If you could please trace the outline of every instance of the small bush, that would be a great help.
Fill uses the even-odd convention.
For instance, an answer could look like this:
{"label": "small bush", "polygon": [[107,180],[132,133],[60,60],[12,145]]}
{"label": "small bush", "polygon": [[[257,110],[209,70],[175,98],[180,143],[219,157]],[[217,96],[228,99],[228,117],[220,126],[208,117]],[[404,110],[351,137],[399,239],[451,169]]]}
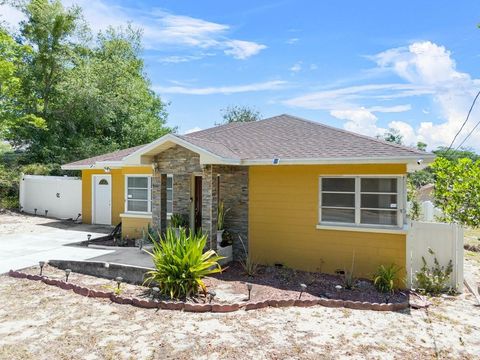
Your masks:
{"label": "small bush", "polygon": [[395,289],[395,284],[398,279],[398,273],[400,270],[400,268],[394,264],[388,265],[390,266],[381,265],[378,267],[376,272],[374,273],[373,280],[374,285],[379,292],[386,293],[393,293]]}
{"label": "small bush", "polygon": [[162,294],[168,296],[172,299],[177,298],[183,299],[197,295],[199,290],[206,291],[206,287],[202,280],[206,276],[222,271],[218,261],[223,258],[219,256],[212,250],[204,251],[207,239],[207,235],[197,234],[190,233],[187,237],[185,229],[181,229],[178,238],[172,228],[168,228],[165,236],[158,241],[153,241],[153,248],[152,252],[145,251],[152,256],[155,269],[146,273],[145,284],[157,283]]}
{"label": "small bush", "polygon": [[417,290],[422,293],[435,296],[445,292],[451,291],[451,288],[447,284],[453,271],[453,264],[451,259],[447,265],[448,266],[441,266],[438,261],[433,250],[430,247],[428,250],[429,254],[433,257],[434,265],[430,268],[422,255],[422,268],[416,274]]}
{"label": "small bush", "polygon": [[243,268],[246,275],[252,277],[256,275],[258,270],[258,264],[255,262],[253,260],[249,255],[247,251],[244,243],[241,236],[239,234],[239,239],[242,245],[244,252],[244,259],[240,260],[240,263]]}

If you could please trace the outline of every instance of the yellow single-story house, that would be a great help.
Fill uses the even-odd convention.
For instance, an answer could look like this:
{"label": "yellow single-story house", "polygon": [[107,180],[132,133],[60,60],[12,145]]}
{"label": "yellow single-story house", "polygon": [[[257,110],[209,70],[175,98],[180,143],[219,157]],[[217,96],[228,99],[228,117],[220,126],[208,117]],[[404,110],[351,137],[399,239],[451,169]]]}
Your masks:
{"label": "yellow single-story house", "polygon": [[210,248],[216,248],[217,212],[220,200],[229,210],[224,226],[233,236],[234,259],[245,255],[239,237],[243,238],[253,261],[264,264],[279,264],[298,269],[331,273],[350,268],[353,258],[356,276],[368,276],[381,264],[396,264],[405,269],[407,228],[406,213],[406,175],[432,161],[432,154],[342,130],[289,115],[281,115],[259,121],[223,125],[185,135],[168,134],[149,144],[67,164],[62,168],[82,171],[83,191],[83,219],[84,223],[117,224],[122,221],[122,236],[140,237],[149,222],[161,232],[166,230],[170,216],[175,212],[188,218],[190,229],[201,230],[210,237]]}

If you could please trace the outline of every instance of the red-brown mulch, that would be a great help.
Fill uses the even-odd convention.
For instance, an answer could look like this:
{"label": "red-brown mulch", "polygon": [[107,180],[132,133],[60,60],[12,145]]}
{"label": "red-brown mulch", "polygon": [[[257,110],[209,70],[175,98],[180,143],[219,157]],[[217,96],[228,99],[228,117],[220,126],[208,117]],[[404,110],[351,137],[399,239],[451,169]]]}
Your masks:
{"label": "red-brown mulch", "polygon": [[[375,303],[385,303],[388,298],[388,303],[401,303],[408,300],[407,292],[397,291],[392,295],[379,293],[371,281],[366,279],[357,279],[352,290],[344,289],[344,276],[300,271],[286,268],[259,266],[256,275],[252,277],[246,275],[240,263],[234,262],[224,269],[222,273],[206,278],[205,282],[208,287],[214,289],[220,285],[227,283],[233,288],[233,292],[247,294],[246,283],[252,283],[252,300],[259,301],[274,299],[297,299],[301,289],[300,283],[307,285],[307,289],[302,295],[302,299],[315,299],[324,298],[357,301]],[[338,284],[342,289],[335,289]]]}

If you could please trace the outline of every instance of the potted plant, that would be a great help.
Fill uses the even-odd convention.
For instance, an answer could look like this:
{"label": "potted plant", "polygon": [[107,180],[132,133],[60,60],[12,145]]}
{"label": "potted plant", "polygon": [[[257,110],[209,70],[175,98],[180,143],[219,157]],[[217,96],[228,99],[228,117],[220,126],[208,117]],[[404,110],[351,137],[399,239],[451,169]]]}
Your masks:
{"label": "potted plant", "polygon": [[218,206],[217,223],[217,247],[220,247],[222,242],[223,237],[223,233],[225,229],[224,226],[225,217],[228,212],[231,209],[225,209],[223,200],[221,201]]}
{"label": "potted plant", "polygon": [[186,228],[187,224],[187,217],[181,214],[175,213],[171,215],[170,222],[170,227],[173,228],[174,232],[178,238],[180,235],[180,229],[185,228]]}

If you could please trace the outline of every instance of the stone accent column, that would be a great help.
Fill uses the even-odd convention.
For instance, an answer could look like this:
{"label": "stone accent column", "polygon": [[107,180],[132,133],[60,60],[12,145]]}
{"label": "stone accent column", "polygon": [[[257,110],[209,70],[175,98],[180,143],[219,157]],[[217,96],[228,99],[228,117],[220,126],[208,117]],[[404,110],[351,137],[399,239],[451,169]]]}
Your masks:
{"label": "stone accent column", "polygon": [[208,237],[207,248],[216,250],[217,215],[217,176],[212,165],[205,165],[203,169],[202,182],[202,230]]}
{"label": "stone accent column", "polygon": [[167,227],[167,207],[166,203],[167,197],[166,190],[167,178],[167,174],[161,174],[160,179],[161,177],[160,192],[160,225],[160,230],[162,234],[165,234]]}
{"label": "stone accent column", "polygon": [[161,174],[155,171],[152,177],[152,206],[151,204],[152,210],[152,224],[155,229],[160,230],[161,228],[161,205],[160,201],[161,195]]}
{"label": "stone accent column", "polygon": [[[216,172],[220,174],[220,200],[224,202],[225,209],[230,209],[225,218],[225,229],[231,234],[233,242],[233,256],[236,260],[245,258],[245,250],[248,252],[248,244],[249,240],[248,235],[248,167],[242,166],[223,166],[215,165]],[[244,250],[239,238],[241,235],[246,249]]]}

